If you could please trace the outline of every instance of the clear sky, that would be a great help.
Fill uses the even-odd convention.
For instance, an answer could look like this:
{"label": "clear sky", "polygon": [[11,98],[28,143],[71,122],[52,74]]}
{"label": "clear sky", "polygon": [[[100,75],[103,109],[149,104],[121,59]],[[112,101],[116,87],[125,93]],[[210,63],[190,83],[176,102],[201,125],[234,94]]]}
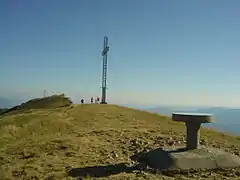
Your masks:
{"label": "clear sky", "polygon": [[82,97],[87,98],[100,96],[102,61],[101,53],[103,44],[103,37],[108,35],[110,48],[108,63],[108,93],[107,98],[109,103],[188,105],[240,106],[240,0],[203,0],[199,1],[185,0],[178,1],[170,0],[138,0],[134,1],[124,0],[118,1],[105,0],[0,0],[0,97],[25,98],[42,96],[45,88],[49,95],[53,93],[64,92],[78,103]]}

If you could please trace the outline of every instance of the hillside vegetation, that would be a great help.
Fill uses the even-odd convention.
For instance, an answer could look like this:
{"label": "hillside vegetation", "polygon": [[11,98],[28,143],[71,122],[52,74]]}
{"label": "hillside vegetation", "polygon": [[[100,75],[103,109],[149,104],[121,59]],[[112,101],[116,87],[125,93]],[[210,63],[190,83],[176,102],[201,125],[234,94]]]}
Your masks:
{"label": "hillside vegetation", "polygon": [[[153,149],[158,147],[178,145],[185,145],[185,128],[184,124],[171,121],[168,117],[124,107],[113,105],[95,104],[73,105],[69,99],[64,96],[54,96],[54,97],[39,99],[30,101],[0,116],[0,179],[42,179],[55,180],[66,179],[93,179],[97,177],[100,179],[166,179],[194,179],[198,178],[205,179],[237,179],[240,175],[240,168],[223,170],[203,171],[191,170],[191,174],[187,171],[169,172],[158,172],[153,169],[143,166],[133,158],[137,153]],[[239,155],[240,149],[240,140],[236,137],[202,128],[201,133],[201,143],[214,147],[218,147]]]}
{"label": "hillside vegetation", "polygon": [[59,95],[54,95],[42,98],[40,98],[32,99],[22,104],[9,109],[2,109],[0,112],[0,114],[4,114],[24,112],[31,109],[48,109],[55,108],[64,107],[68,106],[72,104],[72,101],[63,94]]}
{"label": "hillside vegetation", "polygon": [[0,114],[4,113],[4,112],[8,110],[5,108],[4,109],[0,109]]}

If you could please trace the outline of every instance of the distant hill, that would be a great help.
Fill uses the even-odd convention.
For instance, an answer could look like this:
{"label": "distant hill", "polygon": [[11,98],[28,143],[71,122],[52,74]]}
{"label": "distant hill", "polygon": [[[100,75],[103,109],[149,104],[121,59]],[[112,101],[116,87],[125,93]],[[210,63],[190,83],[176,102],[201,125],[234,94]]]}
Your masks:
{"label": "distant hill", "polygon": [[63,94],[59,95],[53,95],[48,97],[32,99],[26,102],[8,109],[1,113],[3,114],[10,113],[14,113],[23,112],[30,109],[49,109],[53,108],[64,107],[68,106],[72,104],[72,101]]}

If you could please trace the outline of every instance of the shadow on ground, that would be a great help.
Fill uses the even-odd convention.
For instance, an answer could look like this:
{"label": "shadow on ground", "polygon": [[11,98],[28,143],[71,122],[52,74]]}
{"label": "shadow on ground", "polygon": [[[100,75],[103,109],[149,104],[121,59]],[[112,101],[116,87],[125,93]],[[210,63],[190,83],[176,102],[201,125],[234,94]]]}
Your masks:
{"label": "shadow on ground", "polygon": [[185,149],[180,149],[173,151],[166,151],[161,148],[159,148],[151,151],[138,153],[130,157],[130,159],[138,163],[134,166],[130,166],[125,163],[122,163],[113,165],[99,166],[95,166],[79,168],[72,168],[68,171],[68,175],[72,177],[84,177],[88,176],[93,177],[106,177],[112,175],[123,173],[131,173],[136,170],[147,170],[147,168],[149,168],[159,170],[163,170],[171,168],[174,163],[174,161],[170,154],[176,152],[185,151]]}
{"label": "shadow on ground", "polygon": [[106,177],[112,175],[121,173],[126,172],[124,173],[129,173],[133,172],[135,168],[133,167],[128,167],[126,164],[122,163],[120,164],[111,165],[103,166],[95,166],[79,168],[73,168],[68,171],[68,175],[72,177],[84,177],[88,176],[93,177]]}

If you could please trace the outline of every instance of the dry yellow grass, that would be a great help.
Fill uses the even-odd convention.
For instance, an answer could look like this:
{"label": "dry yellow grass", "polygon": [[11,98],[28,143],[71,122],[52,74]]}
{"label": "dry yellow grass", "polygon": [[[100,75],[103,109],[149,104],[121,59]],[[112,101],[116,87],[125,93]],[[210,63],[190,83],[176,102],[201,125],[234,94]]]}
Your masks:
{"label": "dry yellow grass", "polygon": [[[0,179],[54,179],[58,180],[63,179],[75,179],[81,173],[81,169],[75,172],[69,171],[70,167],[75,168],[87,168],[89,175],[86,175],[85,179],[93,179],[93,172],[98,173],[99,179],[185,179],[199,178],[206,179],[233,179],[238,177],[240,173],[239,169],[205,172],[195,172],[191,173],[181,172],[173,174],[158,174],[147,171],[133,170],[125,166],[134,162],[129,158],[136,153],[148,148],[153,148],[161,145],[168,145],[168,141],[176,141],[183,145],[184,144],[185,130],[184,124],[171,121],[168,117],[124,107],[113,105],[104,105],[94,104],[92,105],[71,105],[66,107],[51,109],[38,109],[9,114],[0,116]],[[236,154],[240,152],[240,140],[236,137],[202,128],[201,132],[202,142],[212,146],[219,147]],[[101,167],[89,168],[93,166],[103,166]]]}

